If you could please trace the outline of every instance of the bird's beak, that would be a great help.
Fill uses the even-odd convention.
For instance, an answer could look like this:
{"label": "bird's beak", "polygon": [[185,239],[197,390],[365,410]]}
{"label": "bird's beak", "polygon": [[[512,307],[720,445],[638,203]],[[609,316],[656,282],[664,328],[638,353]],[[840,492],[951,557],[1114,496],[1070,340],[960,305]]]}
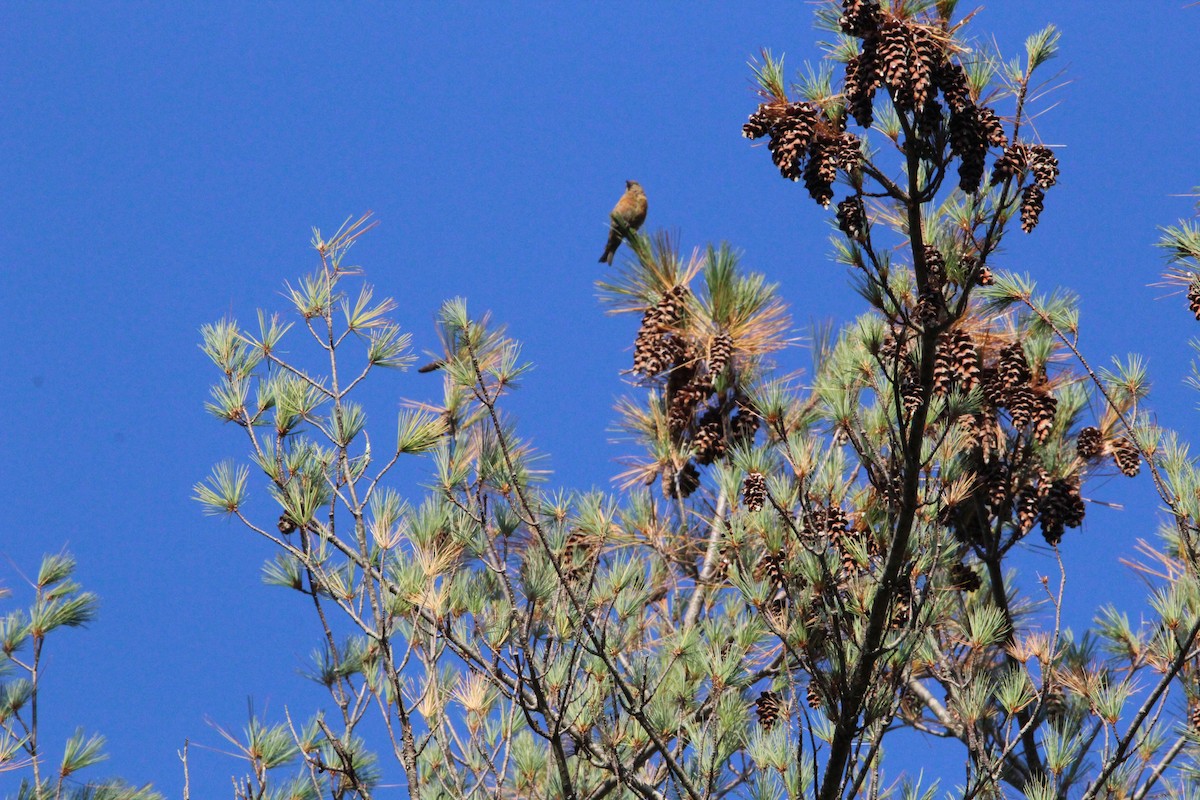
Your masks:
{"label": "bird's beak", "polygon": [[630,180],[626,180],[626,185],[627,189],[630,189],[634,183],[634,181]]}

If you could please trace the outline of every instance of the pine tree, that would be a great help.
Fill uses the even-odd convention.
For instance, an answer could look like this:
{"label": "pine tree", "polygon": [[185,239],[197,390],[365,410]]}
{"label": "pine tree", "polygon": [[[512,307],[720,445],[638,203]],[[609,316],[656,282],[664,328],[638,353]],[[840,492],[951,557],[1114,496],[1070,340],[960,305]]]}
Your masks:
{"label": "pine tree", "polygon": [[[921,781],[920,770],[887,761],[886,737],[905,727],[927,737],[948,764],[966,764],[961,797],[1141,797],[1167,782],[1194,789],[1192,774],[1172,760],[1195,740],[1171,727],[1194,719],[1190,706],[1200,619],[1196,546],[1200,478],[1186,449],[1147,416],[1145,367],[1135,358],[1097,371],[1078,351],[1079,315],[1073,295],[1041,292],[1000,257],[1002,241],[1053,223],[1060,163],[1030,124],[1036,87],[1059,39],[1052,27],[1029,37],[1024,61],[1005,62],[968,39],[951,3],[844,0],[820,5],[831,71],[801,76],[799,97],[787,89],[782,60],[765,54],[755,73],[761,95],[741,131],[764,144],[773,171],[804,186],[796,202],[830,218],[834,259],[849,269],[866,306],[857,320],[811,337],[812,372],[799,380],[781,365],[796,337],[776,287],[725,244],[686,254],[663,233],[631,232],[627,257],[598,283],[609,312],[630,315],[628,391],[615,410],[627,457],[613,493],[555,491],[505,407],[526,366],[503,329],[452,300],[439,313],[441,400],[407,404],[394,439],[368,438],[358,384],[415,362],[405,335],[344,256],[370,225],[365,217],[316,242],[319,266],[288,291],[296,321],[320,333],[322,378],[280,348],[295,323],[266,313],[255,331],[227,319],[203,329],[203,348],[219,369],[208,410],[241,431],[256,480],[279,506],[261,519],[248,512],[249,465],[222,464],[195,493],[210,513],[234,516],[276,548],[265,579],[307,597],[322,643],[311,677],[327,689],[340,714],[316,715],[303,730],[256,720],[234,744],[254,768],[238,795],[265,795],[311,777],[319,794],[368,797],[380,780],[378,749],[393,753],[413,797],[813,797],[823,800],[881,794],[883,774]],[[1114,610],[1078,641],[1057,625],[1062,595],[1011,569],[1014,553],[1084,546],[1091,488],[1117,471],[1136,476],[1143,464],[1169,515],[1160,549],[1146,545],[1140,570],[1169,580],[1151,604],[1160,618],[1136,628]],[[1179,285],[1196,286],[1200,235],[1187,224],[1164,234]],[[430,493],[411,502],[393,485],[396,464],[425,458]],[[390,738],[375,749],[362,738],[365,707],[380,708]]]}

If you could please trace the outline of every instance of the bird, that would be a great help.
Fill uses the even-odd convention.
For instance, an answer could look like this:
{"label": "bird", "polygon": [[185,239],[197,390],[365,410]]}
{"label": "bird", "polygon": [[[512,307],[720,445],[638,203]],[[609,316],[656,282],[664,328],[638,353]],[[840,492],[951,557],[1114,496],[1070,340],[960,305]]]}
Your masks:
{"label": "bird", "polygon": [[627,180],[625,192],[614,207],[610,215],[611,223],[610,232],[605,249],[599,260],[602,263],[612,264],[615,253],[623,239],[633,232],[638,230],[645,220],[647,213],[647,198],[641,186],[637,181]]}

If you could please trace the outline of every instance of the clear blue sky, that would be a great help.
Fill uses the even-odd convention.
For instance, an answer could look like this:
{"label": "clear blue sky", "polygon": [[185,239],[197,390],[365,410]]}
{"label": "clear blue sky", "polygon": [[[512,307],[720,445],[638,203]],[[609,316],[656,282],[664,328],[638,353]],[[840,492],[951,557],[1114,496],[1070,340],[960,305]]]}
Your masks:
{"label": "clear blue sky", "polygon": [[[317,639],[305,606],[258,580],[267,547],[235,526],[202,517],[190,490],[215,461],[242,453],[240,439],[203,413],[211,369],[197,347],[199,326],[231,312],[248,321],[257,306],[282,309],[281,284],[313,266],[309,227],[331,229],[370,208],[382,223],[355,251],[381,293],[393,294],[419,349],[435,347],[432,318],[443,298],[461,294],[508,325],[536,366],[512,408],[565,487],[605,486],[615,469],[608,431],[637,320],[604,317],[594,298],[607,215],[628,177],[643,182],[650,199],[648,227],[676,229],[685,248],[725,239],[744,251],[746,263],[782,283],[799,325],[827,317],[844,321],[861,308],[841,269],[827,262],[826,216],[739,134],[755,103],[746,62],[763,46],[787,53],[794,68],[817,55],[808,4],[798,3],[668,5],[614,2],[601,5],[363,4],[6,4],[0,53],[0,260],[0,365],[1,577],[20,592],[15,566],[34,571],[40,554],[67,546],[79,557],[81,582],[102,595],[101,617],[90,629],[58,636],[49,654],[43,719],[54,742],[78,724],[109,736],[112,761],[94,774],[118,773],[178,797],[183,777],[174,753],[186,739],[218,745],[204,718],[240,726],[248,696],[276,711],[308,708],[317,696],[295,671]],[[1179,2],[1003,0],[984,9],[972,26],[1015,56],[1025,35],[1051,21],[1062,27],[1064,81],[1037,129],[1058,151],[1063,173],[1034,236],[1012,235],[998,264],[1082,293],[1084,349],[1095,361],[1134,350],[1149,356],[1163,422],[1195,430],[1195,396],[1181,386],[1194,323],[1180,298],[1158,301],[1155,227],[1192,212],[1184,193],[1200,182],[1197,30],[1200,10]],[[1131,506],[1125,513],[1098,510],[1064,544],[1079,620],[1103,599],[1099,585],[1136,598],[1136,584],[1116,559],[1153,528],[1143,512],[1154,508],[1145,477],[1093,487],[1092,497]],[[193,797],[225,796],[233,761],[193,750]],[[438,381],[406,373],[390,377],[386,426],[400,397],[431,398]],[[1029,569],[1052,569],[1045,552],[1028,554]],[[781,359],[791,369],[808,363],[798,348]]]}

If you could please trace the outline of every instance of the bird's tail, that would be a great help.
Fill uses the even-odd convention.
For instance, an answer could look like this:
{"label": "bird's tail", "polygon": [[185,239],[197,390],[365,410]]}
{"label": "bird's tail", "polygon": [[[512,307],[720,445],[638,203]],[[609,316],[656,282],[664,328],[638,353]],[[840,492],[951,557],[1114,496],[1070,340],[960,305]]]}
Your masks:
{"label": "bird's tail", "polygon": [[611,230],[604,252],[598,261],[612,265],[615,253],[619,249],[622,239],[622,235],[615,227]]}

